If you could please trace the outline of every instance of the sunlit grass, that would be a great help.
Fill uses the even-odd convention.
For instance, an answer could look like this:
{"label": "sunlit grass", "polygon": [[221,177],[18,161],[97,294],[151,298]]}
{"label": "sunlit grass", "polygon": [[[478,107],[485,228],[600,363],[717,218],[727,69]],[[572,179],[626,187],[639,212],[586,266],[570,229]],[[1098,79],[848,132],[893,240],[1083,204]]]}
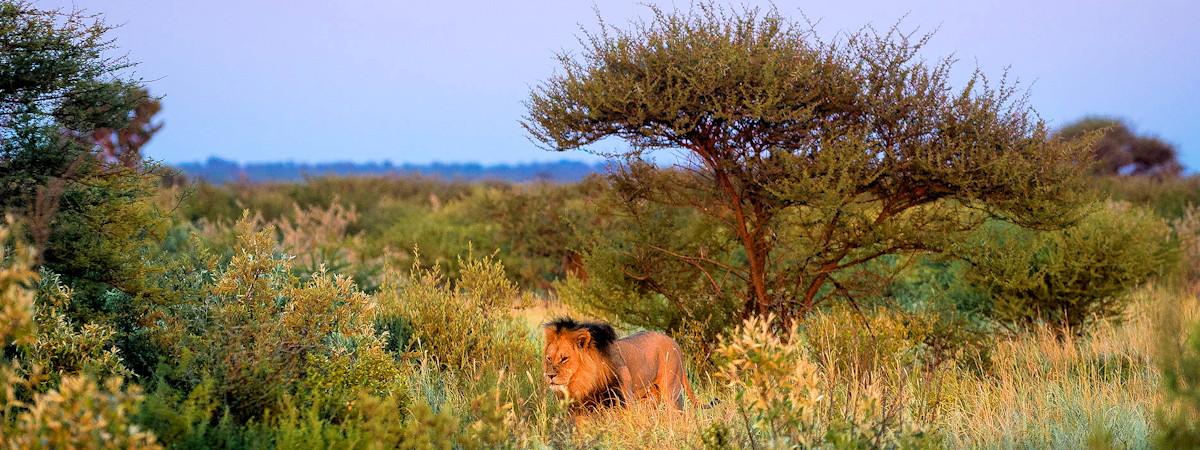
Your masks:
{"label": "sunlit grass", "polygon": [[[903,397],[892,399],[922,430],[938,435],[940,445],[950,448],[1076,448],[1092,446],[1123,448],[1150,448],[1155,410],[1160,401],[1158,371],[1154,363],[1160,314],[1168,311],[1186,321],[1200,320],[1200,304],[1184,292],[1153,286],[1134,291],[1131,309],[1122,322],[1104,322],[1086,336],[1059,338],[1050,327],[1040,327],[1028,333],[998,339],[988,370],[980,373],[949,365],[928,378],[915,379],[917,371],[890,364],[879,365],[872,374],[840,374],[840,368],[820,366],[823,379],[834,380],[868,377],[903,386],[887,390]],[[536,437],[529,443],[584,448],[696,448],[702,445],[701,435],[713,424],[724,424],[736,439],[746,439],[745,425],[731,392],[706,373],[690,373],[701,401],[719,400],[710,408],[690,408],[681,413],[647,404],[603,411],[581,420],[577,425],[548,418],[521,421],[526,426],[541,424],[522,430]],[[516,311],[530,324],[531,332],[548,317],[571,312],[566,306],[550,303]],[[854,386],[830,386],[831,391],[854,395]],[[530,382],[539,383],[541,378],[531,375]]]}

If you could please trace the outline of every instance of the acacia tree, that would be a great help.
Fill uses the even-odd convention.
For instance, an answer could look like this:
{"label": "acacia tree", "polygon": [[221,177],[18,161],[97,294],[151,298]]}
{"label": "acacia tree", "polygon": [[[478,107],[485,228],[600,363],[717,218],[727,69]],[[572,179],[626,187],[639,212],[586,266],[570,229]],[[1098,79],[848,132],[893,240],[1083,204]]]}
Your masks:
{"label": "acacia tree", "polygon": [[1093,167],[1093,173],[1100,175],[1139,175],[1163,177],[1178,176],[1183,167],[1177,162],[1175,147],[1153,136],[1137,135],[1126,123],[1117,119],[1102,117],[1086,117],[1060,128],[1057,135],[1065,139],[1072,139],[1092,133],[1103,133],[1090,147],[1097,162]]}
{"label": "acacia tree", "polygon": [[[775,10],[731,10],[705,3],[689,11],[667,11],[651,7],[653,18],[621,29],[601,23],[598,32],[582,35],[580,55],[560,54],[561,71],[532,89],[523,125],[533,138],[553,150],[584,149],[606,137],[623,138],[629,149],[609,155],[624,160],[626,169],[612,174],[625,202],[685,205],[717,221],[737,239],[742,255],[733,264],[701,253],[657,249],[685,261],[720,288],[718,280],[731,278],[745,287],[743,315],[773,312],[789,317],[809,311],[831,292],[848,296],[867,285],[862,266],[887,254],[948,251],[953,237],[993,217],[1031,227],[1054,228],[1071,222],[1088,158],[1086,142],[1055,140],[1009,82],[991,83],[978,71],[958,90],[950,86],[951,58],[927,62],[918,54],[929,38],[892,29],[881,33],[869,27],[830,42],[819,39],[810,27],[787,19]],[[677,154],[675,168],[649,171],[640,162],[658,150]],[[663,170],[679,172],[662,183]]]}

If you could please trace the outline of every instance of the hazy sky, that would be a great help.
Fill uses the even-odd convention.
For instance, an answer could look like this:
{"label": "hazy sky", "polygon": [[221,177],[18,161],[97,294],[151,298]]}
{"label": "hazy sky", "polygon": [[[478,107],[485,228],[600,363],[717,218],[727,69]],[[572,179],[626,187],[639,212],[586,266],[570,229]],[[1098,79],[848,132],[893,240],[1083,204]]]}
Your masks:
{"label": "hazy sky", "polygon": [[[544,152],[529,142],[518,124],[530,86],[553,72],[555,51],[575,49],[579,26],[594,26],[593,4],[609,24],[621,24],[648,13],[642,2],[545,0],[515,2],[251,0],[46,0],[41,6],[80,8],[105,13],[108,22],[123,25],[115,33],[119,46],[140,64],[137,74],[149,80],[152,93],[164,96],[164,128],[147,147],[149,156],[169,162],[195,161],[214,156],[237,160],[456,162],[510,163],[564,158],[590,160],[585,154]],[[780,0],[774,3],[784,14],[820,20],[818,30],[829,36],[870,23],[886,27],[907,14],[904,27],[940,30],[926,50],[930,58],[954,53],[963,73],[977,66],[996,76],[1006,67],[1031,88],[1031,104],[1055,127],[1087,114],[1117,115],[1177,146],[1190,170],[1200,168],[1200,3],[1192,0],[1008,0],[996,2],[953,0],[845,0],[796,2]]]}

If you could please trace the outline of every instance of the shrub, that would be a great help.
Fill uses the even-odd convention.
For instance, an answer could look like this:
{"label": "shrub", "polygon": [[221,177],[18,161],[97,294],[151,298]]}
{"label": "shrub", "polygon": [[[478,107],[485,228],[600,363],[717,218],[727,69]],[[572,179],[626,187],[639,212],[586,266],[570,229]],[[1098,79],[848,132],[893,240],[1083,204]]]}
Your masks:
{"label": "shrub", "polygon": [[[308,375],[329,377],[310,381],[333,389],[321,392],[330,397],[304,399],[317,404],[344,404],[347,385],[362,386],[376,394],[386,390],[396,375],[395,362],[382,353],[386,340],[375,332],[375,300],[360,291],[348,277],[318,272],[305,281],[292,274],[291,258],[273,252],[275,243],[270,230],[256,230],[254,221],[243,219],[238,225],[239,241],[234,255],[227,267],[220,269],[201,306],[203,313],[191,316],[190,331],[177,351],[180,362],[173,374],[187,384],[194,384],[204,377],[214,377],[218,397],[224,399],[237,420],[248,420],[276,407],[284,397],[296,395]],[[322,364],[350,364],[349,368],[326,370]]]}
{"label": "shrub", "polygon": [[[888,392],[878,380],[862,386],[843,386],[831,376],[839,370],[814,361],[800,329],[795,324],[780,334],[772,317],[749,319],[720,344],[715,355],[720,365],[718,377],[733,389],[740,417],[747,427],[751,446],[758,447],[760,438],[764,448],[808,448],[829,446],[840,448],[890,448],[909,447],[921,444],[927,437],[909,423],[902,405],[886,400],[896,392]],[[716,435],[728,433],[710,431],[707,440],[711,443],[719,440]],[[845,387],[847,391],[839,393],[839,387]]]}
{"label": "shrub", "polygon": [[385,282],[380,295],[379,327],[405,332],[404,342],[392,342],[403,351],[424,353],[445,367],[464,372],[485,368],[528,367],[538,361],[526,327],[508,317],[507,311],[518,298],[516,286],[507,278],[502,264],[490,257],[474,258],[469,256],[458,261],[461,271],[459,279],[447,279],[437,266],[427,268],[415,263],[408,277],[402,277],[392,273]]}
{"label": "shrub", "polygon": [[183,449],[200,449],[222,447],[221,442],[239,438],[239,433],[232,429],[232,419],[215,394],[216,389],[212,378],[207,378],[193,387],[190,392],[180,392],[161,379],[156,381],[138,410],[136,419],[138,423],[153,431],[160,440],[174,448]]}
{"label": "shrub", "polygon": [[71,319],[81,324],[105,320],[103,312],[103,294],[113,289],[136,295],[159,296],[163,293],[155,289],[158,270],[155,266],[158,248],[170,226],[170,215],[156,203],[155,193],[160,177],[155,173],[134,171],[123,168],[105,169],[104,176],[90,179],[63,193],[60,202],[65,206],[54,214],[46,232],[48,236],[43,249],[45,267],[62,275],[63,282],[75,291],[75,305],[71,312]]}
{"label": "shrub", "polygon": [[1179,218],[1189,206],[1200,204],[1200,176],[1184,177],[1107,177],[1095,178],[1094,181],[1104,193],[1114,200],[1130,202],[1134,204],[1151,208],[1161,216],[1167,218]]}
{"label": "shrub", "polygon": [[1181,275],[1186,283],[1200,283],[1200,208],[1195,205],[1189,205],[1184,211],[1180,217],[1172,221],[1172,227],[1179,244],[1181,268]]}
{"label": "shrub", "polygon": [[115,330],[103,323],[88,323],[78,326],[72,323],[65,312],[71,307],[72,291],[62,283],[58,275],[43,269],[37,286],[35,306],[36,340],[27,346],[21,346],[21,358],[27,367],[35,366],[54,374],[69,374],[86,373],[101,377],[122,376],[129,375],[114,344]]}
{"label": "shrub", "polygon": [[160,448],[153,434],[141,430],[130,419],[141,400],[140,390],[135,386],[126,386],[123,390],[121,378],[110,378],[100,384],[88,376],[72,375],[63,378],[59,387],[46,393],[38,394],[28,406],[28,410],[20,414],[11,430],[5,433],[6,445],[12,448],[36,449],[45,448],[100,448],[101,444],[106,448],[155,449]]}
{"label": "shrub", "polygon": [[568,269],[568,262],[580,249],[580,228],[594,223],[595,215],[589,197],[605,189],[606,185],[596,180],[566,186],[543,183],[523,185],[503,185],[477,190],[462,200],[463,211],[473,222],[491,224],[490,234],[477,243],[493,242],[508,274],[522,286],[543,290],[550,288],[552,281],[562,278]]}
{"label": "shrub", "polygon": [[972,265],[967,272],[968,280],[991,297],[990,316],[1011,327],[1024,327],[1037,322],[1045,322],[1061,327],[1063,332],[1082,333],[1097,320],[1118,317],[1123,314],[1128,300],[1124,293],[1163,271],[1170,258],[1169,229],[1165,223],[1146,209],[1123,203],[1108,203],[1096,209],[1073,227],[1059,231],[1037,233],[998,223],[988,227],[981,244],[968,251]]}
{"label": "shrub", "polygon": [[457,449],[474,450],[508,448],[511,437],[510,422],[504,408],[496,408],[485,402],[478,402],[471,405],[487,419],[472,421],[463,421],[450,410],[435,412],[427,403],[419,402],[407,409],[401,407],[393,399],[365,396],[356,400],[355,409],[346,421],[334,422],[323,420],[315,410],[287,409],[277,418],[272,418],[269,426],[259,427],[259,439],[271,447],[281,449],[333,448],[338,449]]}
{"label": "shrub", "polygon": [[300,277],[305,278],[323,270],[330,273],[352,276],[359,286],[374,286],[380,265],[375,261],[367,261],[363,253],[364,241],[361,235],[351,233],[352,226],[360,219],[355,207],[343,207],[336,199],[328,207],[312,206],[304,208],[294,203],[292,215],[273,220],[272,224],[279,232],[280,238],[279,249],[294,256],[293,269]]}
{"label": "shrub", "polygon": [[393,207],[394,218],[376,239],[384,245],[391,246],[395,251],[391,261],[398,265],[427,264],[437,266],[445,276],[456,278],[461,274],[457,256],[468,254],[473,248],[494,249],[498,247],[495,239],[496,225],[472,220],[470,206],[459,200],[447,200],[443,205],[433,208],[420,204],[400,204]]}
{"label": "shrub", "polygon": [[9,228],[12,224],[11,218],[7,218],[9,226],[0,225],[0,349],[13,344],[26,344],[34,341],[34,305],[35,291],[29,287],[36,281],[37,274],[31,266],[36,252],[25,245],[18,239],[14,239]]}

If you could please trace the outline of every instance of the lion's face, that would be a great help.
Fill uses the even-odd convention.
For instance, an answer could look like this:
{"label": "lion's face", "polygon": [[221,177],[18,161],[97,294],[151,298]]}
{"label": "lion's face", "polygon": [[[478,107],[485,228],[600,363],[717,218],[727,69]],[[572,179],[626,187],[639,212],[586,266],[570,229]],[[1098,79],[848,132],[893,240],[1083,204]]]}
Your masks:
{"label": "lion's face", "polygon": [[587,370],[586,365],[589,361],[589,355],[585,354],[590,344],[590,335],[586,330],[564,331],[558,331],[546,329],[546,345],[544,349],[544,371],[550,390],[560,397],[569,397],[572,383],[581,372]]}

